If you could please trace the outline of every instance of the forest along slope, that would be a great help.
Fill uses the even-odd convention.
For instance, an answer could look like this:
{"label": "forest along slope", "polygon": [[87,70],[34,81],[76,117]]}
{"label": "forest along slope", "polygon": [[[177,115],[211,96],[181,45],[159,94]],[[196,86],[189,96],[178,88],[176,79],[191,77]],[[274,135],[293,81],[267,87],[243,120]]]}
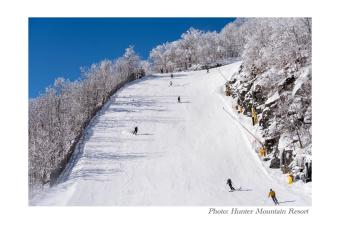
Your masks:
{"label": "forest along slope", "polygon": [[[170,205],[222,205],[226,206],[237,205],[274,205],[267,195],[270,187],[276,191],[278,200],[284,205],[311,205],[310,198],[293,189],[289,186],[281,183],[269,175],[250,146],[248,136],[241,126],[224,111],[222,107],[230,107],[222,97],[222,87],[225,81],[220,72],[229,78],[238,68],[241,63],[237,62],[217,69],[211,69],[209,73],[202,71],[174,73],[174,78],[170,79],[170,74],[156,74],[128,84],[115,94],[90,123],[83,138],[79,143],[71,161],[61,176],[58,184],[31,200],[31,205],[116,205],[120,206],[133,205]],[[243,191],[229,192],[226,183],[227,176],[232,179],[236,187],[242,187]],[[137,136],[131,133],[136,125],[139,129]],[[181,96],[181,103],[177,103],[177,96]],[[171,80],[173,85],[168,85]]]}

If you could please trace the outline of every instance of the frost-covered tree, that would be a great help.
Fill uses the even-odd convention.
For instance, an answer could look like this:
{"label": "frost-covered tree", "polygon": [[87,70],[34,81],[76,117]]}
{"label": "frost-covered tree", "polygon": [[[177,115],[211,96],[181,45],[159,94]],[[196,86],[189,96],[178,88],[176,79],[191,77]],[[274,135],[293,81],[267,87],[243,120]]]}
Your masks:
{"label": "frost-covered tree", "polygon": [[135,52],[134,50],[134,46],[129,46],[125,51],[123,58],[126,62],[128,67],[129,73],[134,73],[140,66],[141,59],[140,58]]}
{"label": "frost-covered tree", "polygon": [[152,63],[153,69],[157,72],[162,72],[164,69],[165,71],[166,63],[165,54],[164,54],[166,50],[166,44],[163,44],[156,47],[151,50],[150,55],[149,57]]}
{"label": "frost-covered tree", "polygon": [[239,57],[241,56],[244,46],[246,42],[244,29],[242,29],[243,21],[239,19],[239,20],[236,21],[232,23],[227,24],[221,31],[219,35],[224,52],[224,57],[228,58]]}

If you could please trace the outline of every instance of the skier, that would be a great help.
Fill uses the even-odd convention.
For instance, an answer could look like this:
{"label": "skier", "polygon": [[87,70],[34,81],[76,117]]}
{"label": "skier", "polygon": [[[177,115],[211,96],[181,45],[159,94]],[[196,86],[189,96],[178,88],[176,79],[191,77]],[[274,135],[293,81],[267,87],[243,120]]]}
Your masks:
{"label": "skier", "polygon": [[173,78],[173,74],[171,74],[171,78]]}
{"label": "skier", "polygon": [[279,203],[276,197],[276,194],[271,188],[270,191],[268,195],[268,197],[271,197],[275,204],[275,205],[279,205]]}
{"label": "skier", "polygon": [[134,129],[133,134],[137,135],[138,129],[137,125]]}
{"label": "skier", "polygon": [[180,96],[178,96],[178,103],[182,102],[181,101]]}
{"label": "skier", "polygon": [[207,73],[209,73],[209,68],[207,68]]}
{"label": "skier", "polygon": [[171,85],[173,84],[171,80],[169,83],[169,86],[173,86]]}
{"label": "skier", "polygon": [[228,184],[231,190],[229,191],[232,191],[236,189],[232,186],[232,182],[230,178],[227,179],[227,184]]}

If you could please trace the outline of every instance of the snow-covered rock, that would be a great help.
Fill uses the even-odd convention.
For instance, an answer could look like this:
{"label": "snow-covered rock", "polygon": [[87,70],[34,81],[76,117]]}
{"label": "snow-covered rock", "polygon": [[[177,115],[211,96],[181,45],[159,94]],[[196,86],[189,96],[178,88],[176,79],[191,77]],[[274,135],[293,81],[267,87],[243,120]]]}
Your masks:
{"label": "snow-covered rock", "polygon": [[[274,68],[270,68],[265,72],[256,74],[248,73],[243,70],[235,73],[230,79],[233,92],[231,96],[236,99],[238,104],[245,108],[244,115],[251,117],[251,107],[254,107],[258,115],[259,124],[255,126],[260,126],[262,135],[265,139],[264,145],[268,148],[268,153],[277,151],[278,157],[282,157],[283,153],[292,152],[292,158],[298,158],[303,155],[303,159],[307,158],[306,155],[311,156],[311,137],[312,117],[311,98],[311,64],[304,67],[296,67],[292,66],[279,70]],[[292,172],[301,170],[292,165],[288,167]],[[289,164],[292,159],[284,161]],[[273,163],[271,167],[275,166],[277,169],[277,164]]]}

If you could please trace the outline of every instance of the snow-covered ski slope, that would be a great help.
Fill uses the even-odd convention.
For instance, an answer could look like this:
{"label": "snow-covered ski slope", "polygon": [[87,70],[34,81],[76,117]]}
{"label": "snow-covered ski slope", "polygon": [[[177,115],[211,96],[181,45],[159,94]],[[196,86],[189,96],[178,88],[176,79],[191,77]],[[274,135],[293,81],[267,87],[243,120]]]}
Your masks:
{"label": "snow-covered ski slope", "polygon": [[[249,142],[249,136],[238,123],[225,112],[222,107],[232,110],[229,102],[222,92],[225,79],[231,76],[240,66],[238,62],[216,69],[211,69],[209,73],[202,71],[174,73],[174,78],[170,79],[170,74],[156,74],[128,84],[116,93],[91,122],[70,163],[60,178],[60,183],[37,196],[30,201],[30,205],[70,205],[163,206],[249,206],[275,205],[267,196],[270,187],[275,190],[279,201],[284,205],[311,205],[310,195],[305,195],[303,189],[280,182],[266,171]],[[236,188],[242,186],[242,191],[229,192],[226,181],[230,176]],[[139,128],[138,135],[132,135],[135,125]],[[182,103],[177,103],[177,96],[181,96]],[[174,86],[168,86],[171,79]]]}

